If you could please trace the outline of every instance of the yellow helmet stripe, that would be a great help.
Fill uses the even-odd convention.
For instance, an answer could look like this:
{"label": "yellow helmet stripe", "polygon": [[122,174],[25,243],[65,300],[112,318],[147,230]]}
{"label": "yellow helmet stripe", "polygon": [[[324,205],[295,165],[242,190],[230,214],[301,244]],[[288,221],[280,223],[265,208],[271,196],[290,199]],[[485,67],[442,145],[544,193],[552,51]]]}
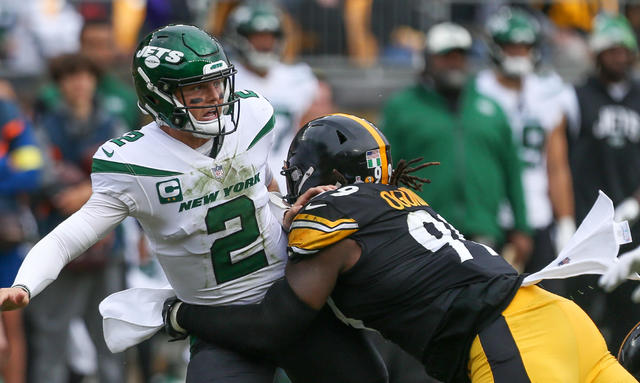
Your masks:
{"label": "yellow helmet stripe", "polygon": [[382,179],[383,183],[387,183],[389,179],[388,176],[388,168],[387,149],[383,139],[381,135],[365,120],[361,118],[352,115],[340,113],[336,113],[332,115],[342,116],[350,119],[357,122],[367,129],[367,131],[371,134],[378,145],[380,149],[381,162],[382,172]]}

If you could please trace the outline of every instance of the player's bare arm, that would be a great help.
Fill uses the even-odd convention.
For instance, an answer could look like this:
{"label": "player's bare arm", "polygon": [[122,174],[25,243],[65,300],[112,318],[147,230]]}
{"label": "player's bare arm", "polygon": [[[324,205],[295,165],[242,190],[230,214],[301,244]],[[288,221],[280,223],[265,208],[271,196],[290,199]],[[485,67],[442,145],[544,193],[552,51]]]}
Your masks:
{"label": "player's bare arm", "polygon": [[573,191],[570,171],[568,161],[568,155],[565,125],[566,125],[564,118],[557,127],[550,133],[547,150],[547,165],[549,181],[549,191],[554,211],[554,215],[558,218],[574,216],[574,210]]}
{"label": "player's bare arm", "polygon": [[556,226],[555,245],[558,252],[563,248],[573,235],[576,229],[574,218],[575,214],[574,207],[573,188],[568,158],[568,154],[566,130],[567,120],[565,116],[549,135],[546,153],[547,157],[547,168],[549,187],[549,196],[556,221]]}
{"label": "player's bare arm", "polygon": [[359,259],[361,252],[359,245],[351,239],[345,239],[311,257],[288,263],[284,280],[280,280],[270,287],[261,304],[224,306],[201,306],[182,303],[169,309],[178,312],[165,314],[165,318],[175,318],[176,324],[169,320],[170,332],[178,326],[200,339],[244,352],[259,353],[272,352],[296,340],[309,326],[325,303],[334,287],[339,274],[351,268]]}

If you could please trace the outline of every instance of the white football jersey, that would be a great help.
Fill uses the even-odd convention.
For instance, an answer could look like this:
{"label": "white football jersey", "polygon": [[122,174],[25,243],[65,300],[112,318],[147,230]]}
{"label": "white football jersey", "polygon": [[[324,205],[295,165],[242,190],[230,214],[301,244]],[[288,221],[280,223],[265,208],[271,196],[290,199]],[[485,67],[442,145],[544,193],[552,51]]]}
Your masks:
{"label": "white football jersey", "polygon": [[149,239],[151,246],[177,296],[185,302],[205,305],[258,302],[272,283],[283,276],[286,257],[286,236],[268,207],[267,174],[267,159],[274,137],[273,109],[266,99],[251,91],[240,91],[240,117],[237,131],[225,136],[220,152],[214,159],[167,135],[155,122],[107,142],[98,149],[93,159],[92,184],[94,192],[107,194],[119,199],[129,207],[130,215],[138,219]]}
{"label": "white football jersey", "polygon": [[308,65],[301,63],[295,65],[277,64],[271,68],[265,77],[261,77],[235,61],[234,65],[238,71],[235,78],[236,87],[240,89],[251,89],[258,92],[268,99],[274,108],[276,119],[274,144],[270,156],[269,161],[274,177],[278,182],[281,192],[286,193],[285,178],[280,173],[291,142],[301,124],[301,118],[313,102],[318,86],[317,80]]}
{"label": "white football jersey", "polygon": [[521,92],[506,88],[499,83],[493,70],[487,69],[478,73],[476,81],[477,90],[498,102],[506,114],[512,129],[514,139],[518,144],[520,157],[523,163],[523,185],[529,225],[533,228],[542,228],[547,226],[553,221],[553,212],[549,196],[548,177],[546,163],[546,142],[550,133],[561,121],[566,111],[562,99],[566,97],[569,88],[560,77],[554,74],[542,76],[535,74],[528,75],[524,78]]}

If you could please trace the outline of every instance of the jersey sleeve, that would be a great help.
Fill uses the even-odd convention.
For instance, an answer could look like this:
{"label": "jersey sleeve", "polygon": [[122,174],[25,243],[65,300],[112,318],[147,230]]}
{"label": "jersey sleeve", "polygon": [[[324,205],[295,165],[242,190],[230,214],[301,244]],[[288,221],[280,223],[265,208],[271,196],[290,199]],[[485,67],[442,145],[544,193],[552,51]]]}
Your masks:
{"label": "jersey sleeve", "polygon": [[104,194],[117,199],[124,203],[128,208],[130,213],[134,215],[138,208],[135,196],[139,186],[134,176],[120,171],[122,167],[128,164],[120,155],[117,144],[107,140],[96,152],[93,158],[91,175],[92,187],[93,192]]}
{"label": "jersey sleeve", "polygon": [[28,287],[33,298],[55,280],[64,266],[81,254],[87,249],[114,229],[128,214],[126,207],[119,201],[104,195],[94,193],[86,204],[79,210],[61,223],[34,246],[28,253],[19,270],[15,279],[14,285],[19,284]]}
{"label": "jersey sleeve", "polygon": [[[275,126],[275,120],[274,109],[268,100],[258,93],[251,90],[240,90],[235,93],[241,100],[240,110],[241,112],[241,123],[245,128],[242,133],[244,141],[246,139],[246,151],[258,146],[264,146],[268,149],[267,153],[270,151],[273,144],[273,130]],[[251,122],[245,126],[245,121]]]}
{"label": "jersey sleeve", "polygon": [[349,198],[339,198],[347,196],[343,193],[348,193],[352,190],[358,190],[353,186],[348,186],[337,190],[324,193],[313,199],[302,209],[294,219],[290,228],[288,249],[290,258],[312,255],[329,246],[357,232],[365,220],[357,214],[357,207],[361,199],[357,196]]}

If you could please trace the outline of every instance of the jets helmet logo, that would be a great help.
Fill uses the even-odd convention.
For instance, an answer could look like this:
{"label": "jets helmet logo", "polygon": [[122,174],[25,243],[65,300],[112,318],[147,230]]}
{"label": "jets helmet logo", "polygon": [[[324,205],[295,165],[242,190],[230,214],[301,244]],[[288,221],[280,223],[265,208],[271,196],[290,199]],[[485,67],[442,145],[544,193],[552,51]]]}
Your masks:
{"label": "jets helmet logo", "polygon": [[152,69],[160,65],[161,61],[163,60],[169,63],[179,63],[184,56],[183,52],[175,50],[172,50],[165,48],[148,45],[136,52],[136,58],[144,57],[146,66]]}

